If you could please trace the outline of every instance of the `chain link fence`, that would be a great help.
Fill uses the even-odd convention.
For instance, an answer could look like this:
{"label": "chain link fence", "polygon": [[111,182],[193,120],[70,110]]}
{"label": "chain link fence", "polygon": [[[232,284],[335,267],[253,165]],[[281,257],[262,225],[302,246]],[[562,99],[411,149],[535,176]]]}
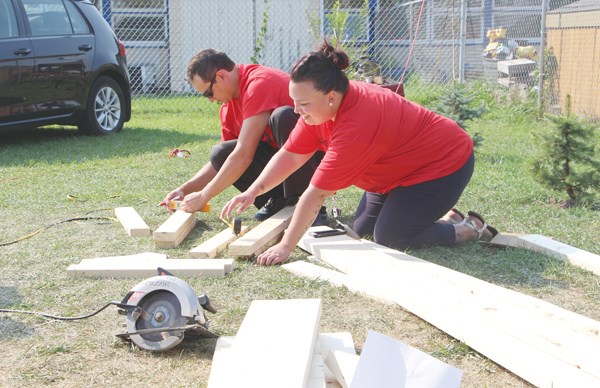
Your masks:
{"label": "chain link fence", "polygon": [[[217,0],[98,0],[97,5],[118,36],[126,45],[134,97],[145,96],[143,104],[162,104],[162,97],[185,96],[194,94],[185,79],[186,66],[193,54],[204,48],[222,49],[237,63],[256,62],[288,71],[300,56],[312,49],[324,36],[345,48],[353,60],[350,76],[380,83],[404,82],[409,97],[456,82],[470,82],[483,79],[521,95],[537,98],[540,106],[554,113],[564,112],[568,95],[573,113],[597,119],[600,115],[600,0]],[[545,70],[540,74],[540,63]]]}

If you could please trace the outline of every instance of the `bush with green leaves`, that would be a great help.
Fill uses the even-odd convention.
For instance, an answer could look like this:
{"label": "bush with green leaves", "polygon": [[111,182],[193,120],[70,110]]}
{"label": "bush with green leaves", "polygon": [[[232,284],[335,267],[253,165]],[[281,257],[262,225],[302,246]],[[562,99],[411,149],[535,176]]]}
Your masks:
{"label": "bush with green leaves", "polygon": [[598,139],[598,127],[571,114],[570,109],[570,96],[567,96],[567,111],[565,116],[547,116],[548,120],[553,124],[538,135],[541,141],[541,152],[532,163],[532,172],[537,181],[552,190],[565,192],[569,200],[561,201],[562,207],[568,207],[592,203],[600,186],[600,162],[597,157]]}

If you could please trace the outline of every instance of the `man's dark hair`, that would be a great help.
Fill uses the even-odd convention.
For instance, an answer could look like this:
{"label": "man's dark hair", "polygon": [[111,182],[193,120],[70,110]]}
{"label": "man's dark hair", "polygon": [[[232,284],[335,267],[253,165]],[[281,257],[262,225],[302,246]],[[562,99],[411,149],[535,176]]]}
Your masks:
{"label": "man's dark hair", "polygon": [[204,49],[193,56],[188,65],[187,70],[187,75],[188,81],[190,83],[195,74],[199,76],[206,82],[210,81],[215,75],[218,70],[223,69],[230,71],[234,70],[235,64],[224,52],[220,52],[213,49]]}

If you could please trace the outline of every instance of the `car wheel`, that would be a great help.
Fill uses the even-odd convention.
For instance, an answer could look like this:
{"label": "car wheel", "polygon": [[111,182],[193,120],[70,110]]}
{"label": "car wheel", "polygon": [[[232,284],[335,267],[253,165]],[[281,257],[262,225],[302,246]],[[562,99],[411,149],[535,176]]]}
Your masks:
{"label": "car wheel", "polygon": [[103,76],[95,80],[91,88],[85,113],[78,126],[82,132],[93,135],[102,135],[119,132],[122,130],[124,122],[124,94],[119,84],[111,78]]}

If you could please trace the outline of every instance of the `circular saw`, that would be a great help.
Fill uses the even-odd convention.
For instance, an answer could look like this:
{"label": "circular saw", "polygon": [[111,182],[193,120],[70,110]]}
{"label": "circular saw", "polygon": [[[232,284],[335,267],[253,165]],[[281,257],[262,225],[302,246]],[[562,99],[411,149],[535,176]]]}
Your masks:
{"label": "circular saw", "polygon": [[205,311],[216,313],[215,309],[211,306],[208,296],[204,295],[197,296],[190,285],[161,268],[157,268],[159,275],[142,281],[129,291],[118,306],[120,314],[126,315],[126,324],[127,332],[116,336],[126,340],[129,340],[142,349],[152,351],[161,352],[173,348],[183,340],[186,333],[192,333],[206,336],[217,337],[208,330],[209,321],[205,315]]}

